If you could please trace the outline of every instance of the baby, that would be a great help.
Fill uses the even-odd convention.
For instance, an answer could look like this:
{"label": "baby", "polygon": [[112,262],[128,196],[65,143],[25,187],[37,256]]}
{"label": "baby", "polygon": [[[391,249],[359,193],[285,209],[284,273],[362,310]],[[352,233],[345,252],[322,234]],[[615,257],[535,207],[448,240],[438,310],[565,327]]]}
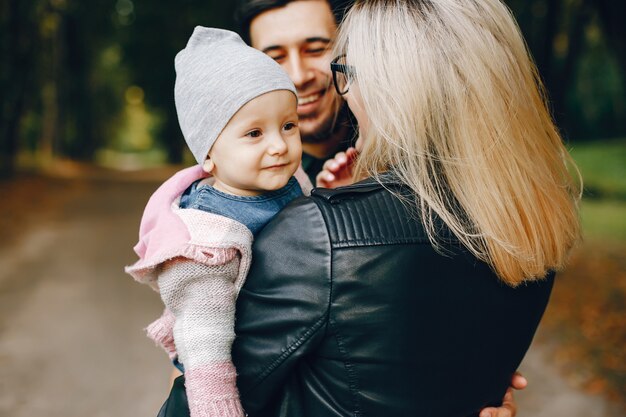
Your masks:
{"label": "baby", "polygon": [[301,146],[298,124],[296,91],[290,79],[277,63],[263,53],[247,46],[234,32],[197,26],[185,48],[176,57],[175,103],[182,133],[198,165],[181,171],[165,182],[150,198],[141,221],[139,242],[134,248],[140,259],[125,270],[138,281],[150,284],[159,291],[166,308],[163,316],[148,327],[148,335],[160,344],[184,373],[191,416],[244,416],[236,386],[236,372],[230,356],[234,333],[235,300],[249,270],[252,238],[290,201],[310,191],[311,185],[300,166]]}

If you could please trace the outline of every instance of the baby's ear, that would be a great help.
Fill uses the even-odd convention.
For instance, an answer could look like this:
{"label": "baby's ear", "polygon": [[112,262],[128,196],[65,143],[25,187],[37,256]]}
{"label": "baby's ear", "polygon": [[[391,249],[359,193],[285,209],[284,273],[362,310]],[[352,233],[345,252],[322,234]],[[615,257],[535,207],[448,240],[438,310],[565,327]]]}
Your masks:
{"label": "baby's ear", "polygon": [[210,158],[211,157],[207,157],[204,162],[202,168],[204,172],[211,174],[215,166],[214,165],[214,164]]}

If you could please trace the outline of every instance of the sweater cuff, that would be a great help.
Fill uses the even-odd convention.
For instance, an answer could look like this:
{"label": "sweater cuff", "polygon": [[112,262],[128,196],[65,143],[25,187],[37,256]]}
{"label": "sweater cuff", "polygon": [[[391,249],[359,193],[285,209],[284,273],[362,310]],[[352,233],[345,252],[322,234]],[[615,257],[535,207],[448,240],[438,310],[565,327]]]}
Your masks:
{"label": "sweater cuff", "polygon": [[200,367],[186,370],[185,375],[185,383],[191,417],[244,417],[245,413],[240,403],[238,391],[236,385],[236,371],[234,365],[230,362],[204,365]]}
{"label": "sweater cuff", "polygon": [[245,417],[246,415],[238,398],[234,399],[220,400],[207,403],[190,405],[190,413],[191,417]]}
{"label": "sweater cuff", "polygon": [[145,329],[149,338],[153,340],[154,342],[165,350],[170,358],[173,359],[177,357],[176,349],[173,334],[173,328],[175,319],[173,314],[167,309],[165,309],[163,315],[158,319],[152,323]]}

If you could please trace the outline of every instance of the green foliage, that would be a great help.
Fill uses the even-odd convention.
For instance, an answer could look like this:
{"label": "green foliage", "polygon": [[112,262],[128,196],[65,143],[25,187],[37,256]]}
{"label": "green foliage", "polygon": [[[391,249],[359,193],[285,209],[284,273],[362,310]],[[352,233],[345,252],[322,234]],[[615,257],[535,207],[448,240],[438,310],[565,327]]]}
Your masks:
{"label": "green foliage", "polygon": [[626,135],[626,27],[618,16],[623,16],[626,11],[625,3],[608,0],[505,0],[513,12],[526,39],[547,88],[557,123],[568,139],[578,141],[599,139]]}
{"label": "green foliage", "polygon": [[602,32],[598,22],[594,20],[586,29],[585,33],[586,47],[575,67],[575,75],[572,86],[566,96],[566,119],[570,138],[579,139],[602,137],[612,137],[624,133],[626,106],[626,78],[613,51],[608,47],[606,37]]}

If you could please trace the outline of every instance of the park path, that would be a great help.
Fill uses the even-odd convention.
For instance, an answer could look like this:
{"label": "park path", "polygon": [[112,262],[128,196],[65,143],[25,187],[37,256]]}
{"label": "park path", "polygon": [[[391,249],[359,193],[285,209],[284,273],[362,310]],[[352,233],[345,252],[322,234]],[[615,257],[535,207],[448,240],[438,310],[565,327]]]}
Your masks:
{"label": "park path", "polygon": [[[89,179],[56,179],[54,196],[59,203],[51,210],[47,210],[45,196],[33,208],[26,199],[8,207],[12,210],[29,210],[12,229],[5,224],[0,245],[0,404],[0,417],[133,417],[154,416],[166,394],[170,368],[166,357],[143,335],[142,328],[160,313],[160,302],[156,294],[124,274],[121,268],[135,259],[131,249],[136,239],[139,218],[146,200],[161,178],[145,181],[119,175],[113,180],[97,175]],[[543,345],[533,345],[521,369],[532,383],[527,390],[517,395],[520,408],[519,417],[618,417],[604,399],[587,395],[569,386],[551,364],[549,351]],[[471,383],[471,376],[463,376],[453,389],[462,389],[463,383]]]}

